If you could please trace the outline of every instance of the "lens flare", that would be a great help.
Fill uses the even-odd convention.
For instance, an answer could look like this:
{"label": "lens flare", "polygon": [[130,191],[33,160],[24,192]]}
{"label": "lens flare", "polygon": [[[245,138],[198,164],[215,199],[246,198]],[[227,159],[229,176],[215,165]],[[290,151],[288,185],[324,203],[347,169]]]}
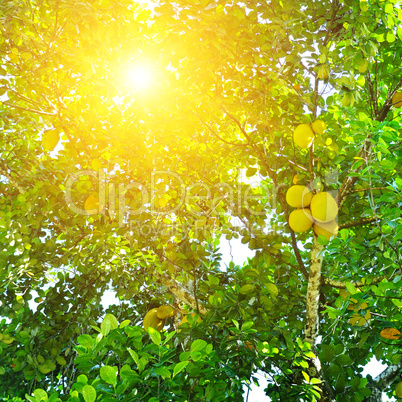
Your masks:
{"label": "lens flare", "polygon": [[152,86],[153,80],[153,76],[152,67],[148,65],[144,64],[136,64],[129,69],[128,73],[129,85],[138,90],[144,90],[148,89]]}

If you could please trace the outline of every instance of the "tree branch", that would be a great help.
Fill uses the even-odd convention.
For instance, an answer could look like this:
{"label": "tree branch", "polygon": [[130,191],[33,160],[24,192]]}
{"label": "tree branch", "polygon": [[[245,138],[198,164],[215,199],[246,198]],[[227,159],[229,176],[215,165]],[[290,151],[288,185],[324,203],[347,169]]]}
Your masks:
{"label": "tree branch", "polygon": [[[387,279],[388,277],[387,275],[384,275],[380,276],[366,279],[362,281],[349,282],[356,287],[370,286],[370,285],[378,283],[382,281],[383,279]],[[343,289],[346,288],[346,281],[337,280],[329,278],[323,277],[322,278],[322,284],[331,286],[331,287]]]}
{"label": "tree branch", "polygon": [[381,392],[387,388],[400,377],[402,369],[402,358],[399,363],[395,365],[388,366],[384,371],[374,378],[374,383],[368,385],[372,391],[372,396],[364,400],[367,402],[376,402],[382,399],[378,399],[378,393],[381,397]]}
{"label": "tree branch", "polygon": [[360,226],[378,221],[380,219],[377,217],[368,217],[357,220],[353,220],[343,224],[338,227],[339,230],[352,227]]}
{"label": "tree branch", "polygon": [[28,108],[26,108],[16,105],[8,103],[10,102],[4,101],[2,103],[10,107],[11,107],[26,111],[41,115],[50,116],[56,116],[56,113],[50,113],[36,110]]}

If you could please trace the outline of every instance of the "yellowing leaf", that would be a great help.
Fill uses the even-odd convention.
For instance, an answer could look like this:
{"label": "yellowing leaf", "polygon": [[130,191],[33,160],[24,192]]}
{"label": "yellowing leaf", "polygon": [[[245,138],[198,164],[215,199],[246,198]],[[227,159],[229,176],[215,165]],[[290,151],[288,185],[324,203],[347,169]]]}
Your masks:
{"label": "yellowing leaf", "polygon": [[45,132],[42,139],[42,144],[44,149],[49,151],[53,151],[57,145],[59,141],[59,133],[55,130],[57,129],[53,129]]}
{"label": "yellowing leaf", "polygon": [[354,313],[349,321],[350,324],[359,326],[363,326],[371,317],[371,313],[369,312],[368,311],[364,317],[360,315],[356,312],[357,313]]}
{"label": "yellowing leaf", "polygon": [[401,332],[398,330],[394,328],[386,328],[380,332],[380,336],[386,339],[388,339],[395,340],[400,338],[401,336]]}
{"label": "yellowing leaf", "polygon": [[28,52],[23,52],[21,55],[21,56],[24,60],[28,60],[28,59],[32,58],[32,54]]}
{"label": "yellowing leaf", "polygon": [[97,159],[93,159],[91,163],[92,168],[97,171],[101,168],[102,164],[100,160],[96,158]]}
{"label": "yellowing leaf", "polygon": [[89,215],[91,215],[99,213],[99,199],[97,194],[96,193],[92,193],[86,200],[85,203],[84,208]]}
{"label": "yellowing leaf", "polygon": [[14,338],[13,338],[9,335],[8,334],[4,334],[3,337],[2,342],[8,345],[9,344],[11,344],[14,340]]}
{"label": "yellowing leaf", "polygon": [[277,297],[279,292],[277,286],[271,283],[267,283],[265,286],[270,294],[271,294],[271,296]]}
{"label": "yellowing leaf", "polygon": [[155,200],[155,206],[159,208],[165,208],[167,204],[167,199],[163,196],[159,197],[156,197]]}

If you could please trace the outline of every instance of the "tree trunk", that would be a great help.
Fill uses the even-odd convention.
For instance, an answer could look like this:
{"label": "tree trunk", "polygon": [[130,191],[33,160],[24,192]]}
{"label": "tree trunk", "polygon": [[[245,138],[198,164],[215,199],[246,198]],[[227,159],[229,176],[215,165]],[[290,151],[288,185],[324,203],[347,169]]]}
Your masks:
{"label": "tree trunk", "polygon": [[374,378],[374,382],[368,385],[371,390],[373,394],[369,397],[364,399],[364,402],[382,402],[382,391],[389,387],[393,383],[397,380],[402,376],[402,359],[398,364],[387,367],[384,371]]}
{"label": "tree trunk", "polygon": [[314,350],[318,331],[319,320],[318,316],[320,292],[322,259],[321,253],[324,247],[318,243],[316,236],[314,235],[313,246],[311,253],[311,262],[309,274],[308,287],[307,292],[306,313],[305,336],[304,341],[309,342]]}

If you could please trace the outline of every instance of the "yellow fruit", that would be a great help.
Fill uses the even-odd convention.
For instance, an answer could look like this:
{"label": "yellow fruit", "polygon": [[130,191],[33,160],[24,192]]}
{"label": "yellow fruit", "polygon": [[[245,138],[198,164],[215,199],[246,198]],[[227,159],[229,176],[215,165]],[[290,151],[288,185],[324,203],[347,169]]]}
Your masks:
{"label": "yellow fruit", "polygon": [[174,308],[168,305],[162,305],[164,306],[160,306],[157,310],[157,317],[160,319],[166,319],[172,317],[174,314]]}
{"label": "yellow fruit", "polygon": [[306,208],[304,209],[298,209],[293,211],[289,216],[289,224],[291,228],[294,232],[302,233],[308,230],[312,227],[313,221],[313,217],[312,217],[310,209]]}
{"label": "yellow fruit", "polygon": [[93,193],[87,198],[84,205],[84,209],[85,209],[87,213],[91,215],[99,213],[99,199],[97,194],[95,193]]}
{"label": "yellow fruit", "polygon": [[312,123],[312,127],[313,131],[317,134],[322,134],[325,132],[326,128],[326,124],[321,120],[317,120]]}
{"label": "yellow fruit", "polygon": [[157,313],[158,309],[154,307],[154,309],[149,310],[145,316],[143,321],[143,325],[146,332],[148,327],[150,327],[154,328],[159,331],[163,328],[164,324],[164,320],[158,318]]}
{"label": "yellow fruit", "polygon": [[401,398],[402,398],[402,382],[400,382],[396,385],[395,392],[396,397]]}
{"label": "yellow fruit", "polygon": [[332,220],[332,221],[325,223],[318,222],[314,223],[313,228],[313,229],[317,236],[322,235],[323,235],[329,240],[334,235],[336,236],[338,232],[338,226],[335,220]]}
{"label": "yellow fruit", "polygon": [[[193,326],[194,324],[194,318],[197,317],[196,323],[201,323],[202,321],[201,317],[198,314],[194,313],[193,313],[189,315],[191,315],[193,319]],[[184,324],[186,323],[190,323],[188,321],[188,315],[185,315],[178,326],[179,327]],[[180,330],[177,331],[180,332]]]}
{"label": "yellow fruit", "polygon": [[338,213],[338,208],[337,204],[335,200],[330,193],[326,192],[321,192],[313,196],[310,206],[311,212],[315,220],[319,222],[324,223],[334,220]]}
{"label": "yellow fruit", "polygon": [[293,185],[287,190],[286,197],[286,201],[291,207],[298,208],[303,208],[309,206],[313,195],[308,188],[308,187],[300,185]]}
{"label": "yellow fruit", "polygon": [[57,145],[59,141],[59,133],[55,130],[57,129],[53,129],[45,132],[42,139],[42,144],[44,149],[52,152]]}
{"label": "yellow fruit", "polygon": [[402,108],[402,92],[397,92],[393,95],[392,100],[393,106],[397,108]]}
{"label": "yellow fruit", "polygon": [[308,124],[299,124],[294,131],[293,138],[295,144],[302,148],[308,148],[311,146],[314,139],[314,133]]}
{"label": "yellow fruit", "polygon": [[317,75],[318,79],[323,80],[327,79],[328,78],[330,73],[330,69],[328,65],[322,65],[318,67]]}

